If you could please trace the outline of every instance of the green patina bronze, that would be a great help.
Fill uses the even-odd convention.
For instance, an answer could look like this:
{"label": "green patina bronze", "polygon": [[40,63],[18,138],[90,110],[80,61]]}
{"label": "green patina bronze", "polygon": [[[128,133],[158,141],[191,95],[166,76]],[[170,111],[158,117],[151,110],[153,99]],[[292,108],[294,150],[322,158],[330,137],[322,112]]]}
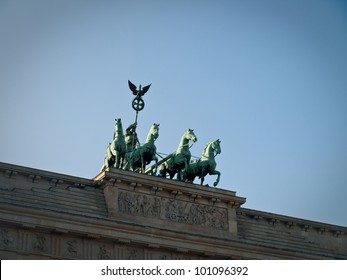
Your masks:
{"label": "green patina bronze", "polygon": [[[158,161],[156,154],[156,147],[154,143],[159,136],[159,124],[154,123],[151,127],[148,134],[145,144],[141,146],[136,148],[132,152],[126,153],[125,160],[124,169],[134,171],[140,171],[141,173],[145,173],[145,168],[147,164],[154,160],[156,165]],[[156,167],[154,172],[156,174]]]}
{"label": "green patina bronze", "polygon": [[175,153],[173,153],[168,156],[166,161],[159,166],[160,172],[159,176],[166,178],[167,173],[169,174],[169,178],[172,179],[177,172],[177,179],[181,181],[181,170],[186,169],[189,163],[191,158],[191,154],[189,145],[189,141],[192,141],[194,143],[198,140],[194,133],[193,129],[188,129],[182,136],[177,149]]}
{"label": "green patina bronze", "polygon": [[133,109],[137,112],[142,110],[144,108],[145,104],[142,98],[149,89],[151,85],[151,84],[146,86],[142,88],[140,84],[138,89],[129,79],[128,82],[129,87],[133,94],[134,95],[136,96],[133,101],[132,104]]}
{"label": "green patina bronze", "polygon": [[[158,161],[156,154],[156,147],[154,143],[159,136],[159,124],[153,124],[150,129],[145,144],[141,145],[138,139],[136,131],[137,125],[138,114],[144,107],[144,102],[142,98],[149,89],[151,84],[142,88],[140,84],[138,88],[128,79],[129,87],[135,97],[132,102],[132,106],[136,113],[135,122],[128,127],[124,136],[121,119],[115,119],[115,129],[113,141],[107,145],[104,161],[101,171],[110,168],[121,168],[145,174],[156,175],[158,166],[160,170],[158,176],[166,178],[168,174],[171,180],[177,173],[177,180],[188,182],[193,182],[197,175],[201,180],[200,184],[202,185],[207,174],[212,175],[219,175],[213,185],[216,186],[220,179],[220,172],[215,170],[216,166],[215,156],[221,152],[220,143],[220,139],[210,142],[205,146],[200,159],[191,161],[190,140],[194,143],[198,140],[192,129],[188,129],[183,135],[175,152]],[[146,170],[146,165],[150,164],[152,160],[156,162]]]}
{"label": "green patina bronze", "polygon": [[132,124],[126,129],[125,135],[126,153],[128,153],[132,151],[136,148],[140,146],[140,143],[137,136],[136,129],[136,123]]}
{"label": "green patina bronze", "polygon": [[113,141],[107,145],[104,161],[104,163],[101,169],[102,170],[109,168],[109,167],[122,168],[126,150],[125,138],[123,132],[122,123],[120,117],[119,119],[115,119],[115,129],[113,139]]}
{"label": "green patina bronze", "polygon": [[197,175],[201,180],[201,185],[203,185],[204,178],[207,174],[212,175],[216,175],[218,176],[216,180],[213,185],[216,187],[220,179],[220,171],[215,170],[216,166],[215,156],[221,153],[220,141],[219,139],[214,141],[209,142],[205,147],[202,153],[201,158],[197,160],[191,161],[187,168],[183,172],[183,181],[189,182],[193,182]]}

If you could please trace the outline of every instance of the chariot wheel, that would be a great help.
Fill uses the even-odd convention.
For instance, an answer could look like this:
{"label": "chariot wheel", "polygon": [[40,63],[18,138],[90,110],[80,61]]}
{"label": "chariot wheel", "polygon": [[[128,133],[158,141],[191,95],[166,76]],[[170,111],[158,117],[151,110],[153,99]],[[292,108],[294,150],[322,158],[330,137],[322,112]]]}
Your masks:
{"label": "chariot wheel", "polygon": [[137,97],[133,100],[132,105],[132,106],[135,111],[140,111],[144,108],[145,104],[142,98],[141,97]]}

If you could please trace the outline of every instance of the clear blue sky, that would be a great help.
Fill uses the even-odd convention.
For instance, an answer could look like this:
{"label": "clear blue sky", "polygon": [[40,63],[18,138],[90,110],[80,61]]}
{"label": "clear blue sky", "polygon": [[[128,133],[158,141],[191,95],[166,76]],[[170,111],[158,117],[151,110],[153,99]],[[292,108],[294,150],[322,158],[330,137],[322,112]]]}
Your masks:
{"label": "clear blue sky", "polygon": [[[96,176],[102,164],[106,145],[112,138],[115,118],[122,118],[124,128],[134,121],[135,113],[131,107],[132,95],[127,84],[128,78],[137,85],[153,84],[144,98],[146,105],[139,115],[138,136],[143,143],[152,122],[160,123],[160,135],[156,142],[157,150],[162,153],[170,153],[176,150],[180,138],[187,128],[193,128],[199,140],[191,149],[192,155],[199,156],[206,143],[217,138],[221,139],[222,153],[216,158],[217,168],[222,174],[218,187],[235,191],[248,199],[244,207],[317,221],[347,226],[347,5],[345,1],[228,1],[54,1],[40,0],[12,1],[0,0],[0,126],[1,132],[0,161],[88,178]],[[205,181],[211,185],[216,177],[208,176]]]}

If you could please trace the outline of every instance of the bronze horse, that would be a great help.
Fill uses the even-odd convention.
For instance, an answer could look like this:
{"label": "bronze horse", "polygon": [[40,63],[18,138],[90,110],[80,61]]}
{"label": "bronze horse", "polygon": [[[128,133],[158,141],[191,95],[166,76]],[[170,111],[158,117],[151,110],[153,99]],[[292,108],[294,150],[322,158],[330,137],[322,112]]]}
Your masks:
{"label": "bronze horse", "polygon": [[204,181],[204,177],[208,174],[212,175],[216,175],[218,176],[216,180],[213,185],[216,187],[220,179],[220,171],[215,170],[216,166],[215,156],[221,153],[220,141],[219,139],[214,141],[209,142],[205,147],[203,151],[200,159],[192,161],[188,166],[183,172],[183,181],[189,182],[193,182],[197,175],[201,180],[200,185],[202,185]]}
{"label": "bronze horse", "polygon": [[135,171],[139,170],[143,173],[145,173],[145,169],[146,165],[150,163],[153,159],[157,165],[158,159],[156,153],[156,147],[154,143],[157,138],[158,138],[159,134],[159,124],[154,123],[151,127],[149,132],[145,143],[141,146],[126,154],[126,161],[123,169]]}
{"label": "bronze horse", "polygon": [[119,118],[120,119],[115,119],[115,130],[112,143],[109,143],[106,149],[105,157],[104,159],[104,163],[101,169],[101,171],[110,167],[120,168],[122,167],[125,155],[126,148],[121,119]]}
{"label": "bronze horse", "polygon": [[181,181],[181,170],[186,169],[189,163],[191,158],[191,154],[189,145],[189,141],[196,142],[197,138],[194,133],[193,129],[188,129],[182,136],[177,149],[176,152],[170,155],[169,159],[159,166],[160,172],[159,176],[166,178],[166,174],[168,173],[171,180],[177,172],[177,179]]}

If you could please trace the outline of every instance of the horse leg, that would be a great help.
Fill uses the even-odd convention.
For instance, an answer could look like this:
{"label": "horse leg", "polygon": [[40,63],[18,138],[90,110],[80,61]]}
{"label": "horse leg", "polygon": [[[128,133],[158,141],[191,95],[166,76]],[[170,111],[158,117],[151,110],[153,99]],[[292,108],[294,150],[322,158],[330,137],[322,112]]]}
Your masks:
{"label": "horse leg", "polygon": [[104,165],[105,169],[107,169],[113,166],[113,162],[112,157],[108,159],[105,159]]}
{"label": "horse leg", "polygon": [[123,169],[124,169],[125,161],[126,160],[125,155],[125,151],[122,156],[122,162],[120,168]]}
{"label": "horse leg", "polygon": [[145,172],[145,168],[146,164],[145,160],[143,156],[143,154],[141,154],[141,173],[144,174]]}
{"label": "horse leg", "polygon": [[220,179],[220,172],[216,170],[215,170],[211,172],[210,171],[210,175],[218,175],[216,180],[213,185],[215,187],[216,187]]}
{"label": "horse leg", "polygon": [[177,180],[182,181],[182,173],[185,174],[187,170],[188,166],[188,163],[186,159],[184,162],[184,168],[182,169],[178,169],[177,174]]}
{"label": "horse leg", "polygon": [[184,181],[183,174],[186,174],[188,166],[188,165],[185,161],[185,168],[181,169],[180,170],[179,166],[177,170],[175,170],[175,173],[177,173],[177,180],[180,181]]}
{"label": "horse leg", "polygon": [[156,161],[155,162],[155,168],[152,174],[152,175],[157,173],[157,169],[158,165],[157,167],[158,159],[156,156],[153,156],[152,160]]}
{"label": "horse leg", "polygon": [[129,162],[127,157],[125,154],[123,161],[123,167],[121,167],[125,170],[129,170]]}
{"label": "horse leg", "polygon": [[119,153],[117,150],[114,156],[115,156],[115,158],[114,167],[117,168],[118,168],[119,162]]}
{"label": "horse leg", "polygon": [[166,178],[167,168],[166,169],[166,165],[164,162],[161,166],[160,164],[159,173],[159,175],[157,176],[161,177]]}
{"label": "horse leg", "polygon": [[106,168],[105,163],[104,163],[101,168],[100,171],[101,172],[105,170]]}
{"label": "horse leg", "polygon": [[186,182],[187,176],[187,171],[189,170],[183,170],[185,171],[181,171],[181,181]]}
{"label": "horse leg", "polygon": [[182,181],[185,182],[189,183],[193,183],[195,179],[197,170],[196,167],[197,169],[196,163],[194,163],[189,165],[184,169],[180,171],[182,177]]}
{"label": "horse leg", "polygon": [[119,164],[118,168],[121,169],[122,169],[123,163],[123,155],[120,154],[119,159]]}
{"label": "horse leg", "polygon": [[193,184],[196,177],[197,176],[195,172],[193,171],[195,170],[189,170],[191,171],[184,172],[183,175],[183,181],[186,182],[191,183]]}
{"label": "horse leg", "polygon": [[105,170],[106,168],[107,170],[108,165],[107,161],[108,163],[108,161],[106,157],[104,158],[104,162],[100,171],[101,172]]}
{"label": "horse leg", "polygon": [[123,161],[123,156],[120,151],[118,151],[116,152],[115,161],[115,167],[120,169],[121,167],[122,169]]}
{"label": "horse leg", "polygon": [[[174,179],[173,178],[176,174],[176,172],[177,171],[173,170],[172,171],[170,174],[170,179]],[[182,180],[178,177],[180,177],[179,173],[177,173],[177,180]]]}
{"label": "horse leg", "polygon": [[200,185],[203,185],[204,179],[206,172],[205,174],[205,170],[203,167],[201,170],[201,174],[200,175],[201,181]]}
{"label": "horse leg", "polygon": [[192,175],[191,178],[190,178],[186,181],[193,184],[195,179],[196,175]]}
{"label": "horse leg", "polygon": [[133,152],[128,152],[130,153],[127,153],[124,165],[124,170],[133,171],[134,167],[134,163]]}

